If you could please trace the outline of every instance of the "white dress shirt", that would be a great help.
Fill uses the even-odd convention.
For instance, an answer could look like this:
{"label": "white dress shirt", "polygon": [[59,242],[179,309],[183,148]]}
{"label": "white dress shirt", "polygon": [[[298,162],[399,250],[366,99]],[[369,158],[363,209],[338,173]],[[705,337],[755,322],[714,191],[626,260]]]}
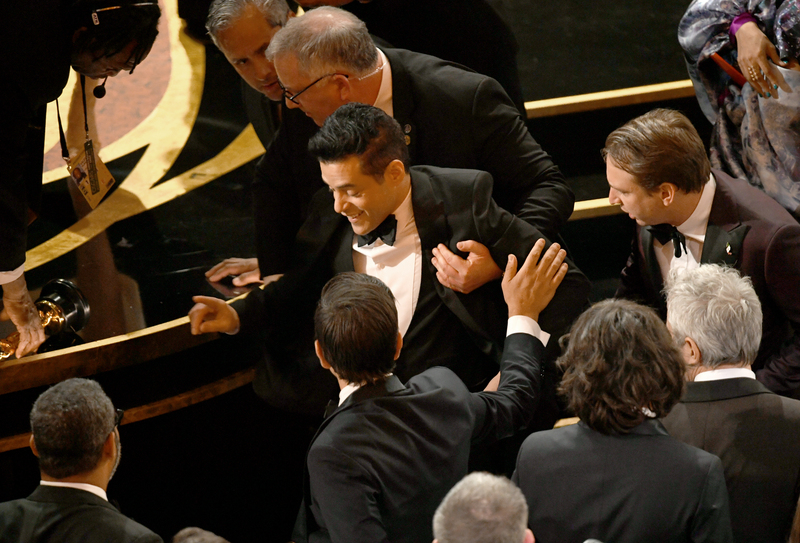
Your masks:
{"label": "white dress shirt", "polygon": [[721,369],[717,369],[705,371],[697,374],[694,379],[695,382],[719,380],[737,378],[745,378],[756,379],[755,373],[747,368],[723,368]]}
{"label": "white dress shirt", "polygon": [[40,485],[45,486],[62,487],[78,489],[86,491],[96,495],[108,502],[106,491],[101,488],[91,484],[85,483],[76,483],[66,482],[48,481],[40,480]]}
{"label": "white dress shirt", "polygon": [[682,251],[681,258],[675,258],[673,242],[669,241],[663,245],[657,240],[653,242],[655,253],[663,278],[667,278],[671,269],[693,269],[699,267],[710,213],[716,188],[716,183],[712,173],[703,189],[701,197],[694,211],[685,222],[677,226],[677,230],[686,237],[686,251]]}
{"label": "white dress shirt", "polygon": [[405,337],[418,301],[421,281],[422,254],[419,234],[415,223],[411,198],[411,189],[409,193],[394,213],[397,223],[397,229],[394,245],[390,246],[385,244],[379,239],[372,244],[359,247],[357,243],[357,236],[353,236],[353,261],[355,271],[378,278],[387,285],[394,295],[398,312],[398,324],[401,334]]}

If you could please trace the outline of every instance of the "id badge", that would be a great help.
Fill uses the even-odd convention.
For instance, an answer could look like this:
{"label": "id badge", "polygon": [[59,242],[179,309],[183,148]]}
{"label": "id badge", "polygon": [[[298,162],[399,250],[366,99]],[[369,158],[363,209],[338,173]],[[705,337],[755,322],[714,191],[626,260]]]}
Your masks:
{"label": "id badge", "polygon": [[67,166],[71,178],[93,210],[97,206],[113,185],[115,181],[105,165],[94,151],[92,141],[87,140],[82,151],[70,159]]}

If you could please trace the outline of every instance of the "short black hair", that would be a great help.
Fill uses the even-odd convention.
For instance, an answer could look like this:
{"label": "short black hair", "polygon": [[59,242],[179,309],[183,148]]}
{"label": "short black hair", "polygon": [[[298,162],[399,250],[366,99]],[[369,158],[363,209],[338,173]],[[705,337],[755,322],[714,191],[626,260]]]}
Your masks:
{"label": "short black hair", "polygon": [[115,428],[115,410],[113,404],[97,382],[86,379],[73,378],[56,384],[40,395],[34,404],[30,414],[30,423],[41,471],[52,477],[60,479],[88,472],[95,468],[100,460],[104,444],[109,435]]}
{"label": "short black hair", "polygon": [[323,163],[341,162],[351,156],[358,156],[363,174],[377,177],[382,175],[389,163],[395,160],[401,160],[407,172],[410,167],[410,158],[404,135],[400,126],[396,121],[381,110],[373,106],[352,102],[339,107],[333,114],[328,117],[321,128],[309,141],[309,153]]}
{"label": "short black hair", "polygon": [[70,25],[71,33],[85,27],[73,45],[73,51],[78,53],[88,51],[98,58],[112,56],[120,52],[132,42],[136,43],[132,53],[134,68],[147,56],[158,34],[158,22],[161,12],[156,0],[74,0],[70,6],[69,13],[71,18]]}
{"label": "short black hair", "polygon": [[393,294],[383,282],[374,277],[354,272],[346,272],[337,275],[325,285],[315,314],[315,335],[325,358],[340,378],[352,383],[376,382],[381,380],[394,369],[397,344],[398,324],[397,310]]}

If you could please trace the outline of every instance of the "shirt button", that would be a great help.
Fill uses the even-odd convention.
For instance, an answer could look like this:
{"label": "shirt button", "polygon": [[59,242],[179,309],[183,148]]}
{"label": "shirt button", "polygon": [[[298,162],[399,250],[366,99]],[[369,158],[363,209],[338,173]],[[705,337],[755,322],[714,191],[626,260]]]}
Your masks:
{"label": "shirt button", "polygon": [[378,270],[383,270],[385,267],[385,265],[380,263],[379,262],[376,266]]}

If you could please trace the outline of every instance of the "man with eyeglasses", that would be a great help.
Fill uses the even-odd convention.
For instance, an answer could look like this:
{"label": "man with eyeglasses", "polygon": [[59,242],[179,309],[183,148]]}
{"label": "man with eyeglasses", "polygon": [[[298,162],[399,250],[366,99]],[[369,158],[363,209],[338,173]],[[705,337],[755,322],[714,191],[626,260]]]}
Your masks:
{"label": "man with eyeglasses", "polygon": [[[488,170],[494,180],[493,198],[503,207],[539,229],[548,238],[557,240],[560,227],[569,219],[575,200],[557,166],[533,139],[513,103],[495,80],[433,57],[399,49],[377,49],[364,24],[346,10],[322,6],[287,21],[283,29],[273,36],[266,56],[273,61],[284,92],[285,104],[280,130],[258,167],[254,189],[254,206],[259,269],[245,278],[233,279],[236,285],[285,271],[295,235],[306,216],[312,195],[323,185],[317,163],[306,152],[308,140],[331,113],[347,102],[359,102],[378,107],[402,124],[413,164]],[[459,256],[443,248],[436,249],[436,264],[442,285],[465,294],[500,276],[500,269],[486,258],[487,248],[471,240],[462,240]],[[212,272],[212,280],[247,271],[219,270]]]}
{"label": "man with eyeglasses", "polygon": [[113,542],[159,543],[162,539],[144,526],[124,516],[107,500],[106,489],[119,464],[121,449],[118,428],[124,411],[116,409],[98,383],[87,379],[73,378],[54,385],[38,397],[30,413],[31,430],[30,447],[38,459],[41,475],[40,485],[29,497],[0,504],[0,542],[36,543],[41,542],[78,543],[102,543]]}
{"label": "man with eyeglasses", "polygon": [[47,103],[57,99],[67,83],[71,67],[83,76],[95,79],[113,77],[122,71],[131,72],[148,54],[156,38],[160,9],[156,0],[38,0],[3,2],[3,16],[8,23],[0,39],[0,67],[2,73],[15,75],[7,77],[0,106],[0,162],[5,172],[0,182],[0,282],[3,292],[0,320],[11,320],[21,336],[15,355],[20,357],[36,350],[45,338],[38,314],[28,290],[24,275],[28,225],[38,216],[40,205]]}

